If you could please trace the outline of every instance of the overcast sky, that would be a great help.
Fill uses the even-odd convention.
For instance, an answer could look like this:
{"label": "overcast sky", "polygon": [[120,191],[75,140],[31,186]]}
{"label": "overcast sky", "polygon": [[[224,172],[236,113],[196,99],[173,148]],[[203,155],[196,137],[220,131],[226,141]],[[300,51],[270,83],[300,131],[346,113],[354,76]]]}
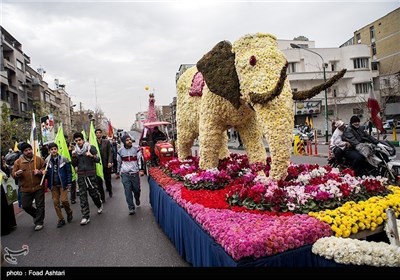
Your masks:
{"label": "overcast sky", "polygon": [[[148,92],[155,90],[156,105],[169,105],[175,95],[175,75],[181,64],[195,63],[218,42],[224,40],[234,41],[246,34],[260,32],[273,34],[280,39],[289,39],[302,35],[315,42],[317,48],[328,47],[337,47],[352,37],[353,32],[376,20],[399,7],[400,1],[360,2],[328,1],[292,1],[288,2],[254,1],[202,1],[202,4],[191,1],[154,1],[150,2],[126,1],[117,3],[102,1],[12,1],[2,0],[1,13],[1,25],[21,43],[23,50],[31,59],[31,67],[36,70],[41,67],[47,71],[44,77],[51,88],[55,89],[54,78],[64,85],[74,104],[78,104],[82,102],[84,109],[95,109],[96,105],[102,109],[115,127],[127,130],[134,121],[136,112],[148,110]],[[149,91],[144,90],[146,86],[150,87]]]}

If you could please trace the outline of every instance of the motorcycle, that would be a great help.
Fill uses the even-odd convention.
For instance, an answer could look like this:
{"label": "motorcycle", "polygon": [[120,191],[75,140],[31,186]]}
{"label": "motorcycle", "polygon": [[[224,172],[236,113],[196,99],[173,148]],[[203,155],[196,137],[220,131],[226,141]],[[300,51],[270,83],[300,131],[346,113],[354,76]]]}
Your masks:
{"label": "motorcycle", "polygon": [[[384,177],[388,179],[390,184],[400,185],[400,161],[395,160],[396,158],[396,150],[393,144],[386,140],[380,140],[378,144],[375,145],[369,144],[372,149],[372,155],[366,158],[370,166],[364,173],[369,174],[375,176],[380,176]],[[347,168],[351,168],[350,162],[345,158],[337,160],[334,156],[328,159],[328,163],[331,167],[335,167],[341,170]]]}

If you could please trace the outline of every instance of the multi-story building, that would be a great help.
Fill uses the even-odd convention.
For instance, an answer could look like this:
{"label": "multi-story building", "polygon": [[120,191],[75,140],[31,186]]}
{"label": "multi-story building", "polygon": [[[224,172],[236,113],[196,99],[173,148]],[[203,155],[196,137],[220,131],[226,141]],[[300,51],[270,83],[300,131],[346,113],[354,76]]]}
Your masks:
{"label": "multi-story building", "polygon": [[32,109],[33,103],[32,92],[29,86],[31,82],[31,76],[26,74],[29,68],[28,65],[30,62],[30,57],[23,52],[21,43],[1,26],[0,28],[1,46],[0,50],[1,54],[0,68],[1,74],[1,105],[4,103],[10,108],[11,112],[10,118],[12,119],[16,118],[29,117],[26,113]]}
{"label": "multi-story building", "polygon": [[372,61],[372,70],[379,70],[379,83],[381,108],[387,119],[394,118],[400,120],[400,8],[397,9],[380,18],[373,22],[366,25],[358,30],[354,31],[354,37],[348,41],[354,44],[362,44],[370,46]]}
{"label": "multi-story building", "polygon": [[[56,89],[51,89],[47,83],[42,79],[45,72],[41,67],[37,72],[30,65],[30,57],[25,54],[22,49],[22,44],[6,30],[1,26],[0,72],[1,92],[1,96],[0,107],[4,102],[10,109],[10,119],[20,118],[31,119],[31,111],[49,112],[53,114],[56,124],[62,123],[64,132],[68,134],[71,132],[71,119],[72,103],[70,98],[65,90],[65,87],[56,85]],[[44,117],[38,115],[36,117]]]}
{"label": "multi-story building", "polygon": [[[316,85],[321,84],[342,69],[347,69],[345,76],[326,91],[320,93],[312,99],[300,102],[295,102],[294,110],[295,116],[295,124],[304,124],[307,117],[312,119],[313,125],[320,133],[324,134],[326,130],[331,133],[330,123],[334,120],[341,119],[347,123],[352,115],[358,115],[362,122],[367,122],[369,117],[367,105],[368,96],[371,89],[377,94],[379,91],[378,71],[371,69],[371,65],[370,48],[366,45],[350,45],[339,48],[308,48],[306,47],[282,49],[289,63],[288,76],[292,91],[299,91],[311,88]],[[293,47],[298,46],[297,41],[292,41]],[[371,87],[371,82],[373,82],[373,90]]]}

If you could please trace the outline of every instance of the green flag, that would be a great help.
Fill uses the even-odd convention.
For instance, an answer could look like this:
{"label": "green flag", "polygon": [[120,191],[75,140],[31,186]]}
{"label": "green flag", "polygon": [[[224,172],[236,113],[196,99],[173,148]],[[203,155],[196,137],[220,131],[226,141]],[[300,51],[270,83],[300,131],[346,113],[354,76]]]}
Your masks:
{"label": "green flag", "polygon": [[[58,154],[66,158],[71,162],[71,158],[67,144],[66,140],[65,139],[63,130],[62,125],[60,125],[54,141],[57,144],[58,148]],[[76,175],[75,168],[71,166],[72,174],[72,179],[73,181],[76,180]]]}
{"label": "green flag", "polygon": [[104,182],[104,178],[103,169],[100,151],[95,133],[95,129],[92,121],[90,125],[89,138],[89,143],[95,147],[97,151],[97,155],[100,159],[100,163],[96,163],[96,175],[99,176]]}

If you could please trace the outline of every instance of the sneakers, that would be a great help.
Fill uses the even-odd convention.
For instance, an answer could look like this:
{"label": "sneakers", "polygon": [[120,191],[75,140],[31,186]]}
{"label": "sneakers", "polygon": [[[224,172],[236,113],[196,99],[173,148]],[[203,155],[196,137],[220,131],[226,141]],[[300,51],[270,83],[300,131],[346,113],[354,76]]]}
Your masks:
{"label": "sneakers", "polygon": [[65,225],[65,223],[66,225],[65,220],[59,220],[57,226],[57,228],[59,228]]}
{"label": "sneakers", "polygon": [[101,204],[100,209],[99,207],[97,211],[99,215],[100,214],[101,214],[103,210],[103,204]]}
{"label": "sneakers", "polygon": [[135,199],[136,206],[140,206],[140,199]]}
{"label": "sneakers", "polygon": [[67,215],[67,222],[70,223],[71,223],[71,222],[73,218],[72,211],[68,214]]}
{"label": "sneakers", "polygon": [[42,225],[36,225],[34,229],[35,231],[39,231],[43,229],[44,226]]}
{"label": "sneakers", "polygon": [[71,200],[71,204],[75,204],[76,202],[76,200]]}
{"label": "sneakers", "polygon": [[113,196],[113,192],[109,192],[109,197],[112,198]]}
{"label": "sneakers", "polygon": [[80,225],[85,225],[89,223],[90,221],[90,219],[88,218],[82,218],[81,223],[80,221]]}
{"label": "sneakers", "polygon": [[132,210],[129,210],[129,215],[134,215],[135,214],[135,210],[134,209],[130,209]]}

